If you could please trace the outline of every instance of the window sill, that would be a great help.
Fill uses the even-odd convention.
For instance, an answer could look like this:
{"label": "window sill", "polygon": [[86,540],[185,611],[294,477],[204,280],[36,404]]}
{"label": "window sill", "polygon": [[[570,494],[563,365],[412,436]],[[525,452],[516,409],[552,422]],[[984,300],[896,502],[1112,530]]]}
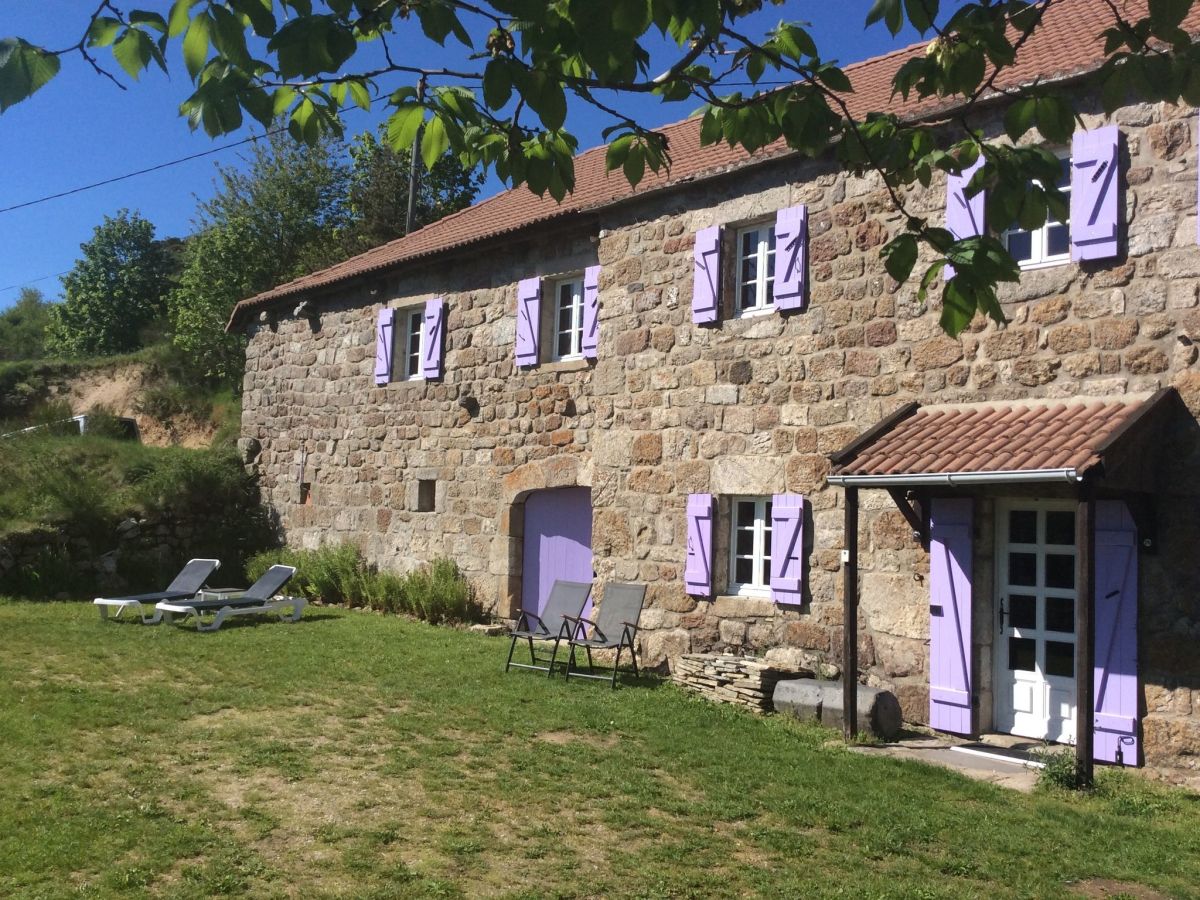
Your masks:
{"label": "window sill", "polygon": [[523,370],[530,372],[553,372],[551,373],[582,371],[591,368],[592,363],[589,359],[582,357],[545,362],[535,367],[527,367]]}
{"label": "window sill", "polygon": [[777,311],[773,304],[769,306],[750,309],[737,313],[733,316],[733,320],[752,319],[772,314]]}
{"label": "window sill", "polygon": [[720,595],[729,599],[749,599],[754,600],[771,599],[771,592],[769,588],[763,587],[729,585],[725,594]]}
{"label": "window sill", "polygon": [[1054,258],[1037,262],[1027,262],[1018,264],[1021,271],[1034,271],[1058,267],[1067,265],[1071,263],[1070,255]]}

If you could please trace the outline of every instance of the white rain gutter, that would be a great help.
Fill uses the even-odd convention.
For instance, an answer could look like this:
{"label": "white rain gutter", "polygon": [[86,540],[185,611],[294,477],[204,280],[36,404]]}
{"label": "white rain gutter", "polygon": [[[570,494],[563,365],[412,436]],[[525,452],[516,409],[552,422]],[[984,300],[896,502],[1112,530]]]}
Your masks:
{"label": "white rain gutter", "polygon": [[923,473],[872,475],[832,475],[827,477],[828,483],[835,486],[877,488],[930,485],[951,487],[996,484],[1061,482],[1077,483],[1083,480],[1075,468],[1059,468],[1013,471],[984,471],[949,473]]}

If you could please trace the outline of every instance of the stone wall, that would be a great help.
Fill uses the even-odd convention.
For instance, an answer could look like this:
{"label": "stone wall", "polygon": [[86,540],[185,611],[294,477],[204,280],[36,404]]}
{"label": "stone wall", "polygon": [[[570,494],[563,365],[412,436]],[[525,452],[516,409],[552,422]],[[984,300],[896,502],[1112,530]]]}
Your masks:
{"label": "stone wall", "polygon": [[[885,274],[877,249],[903,225],[877,177],[840,174],[829,162],[778,161],[612,207],[583,224],[562,225],[316,298],[322,314],[315,324],[280,314],[254,326],[248,351],[243,432],[262,441],[261,487],[293,544],[353,540],[381,565],[405,569],[438,554],[455,558],[497,615],[509,614],[520,594],[522,501],[531,489],[570,485],[591,486],[596,579],[645,582],[649,588],[640,641],[651,664],[694,650],[787,651],[808,667],[840,663],[842,492],[826,485],[830,453],[906,401],[938,402],[1114,396],[1178,386],[1193,416],[1199,414],[1200,252],[1196,245],[1196,149],[1187,110],[1137,105],[1116,116],[1126,138],[1126,255],[1115,261],[1033,270],[1003,292],[1008,327],[978,320],[960,340],[941,333],[936,300],[920,305],[914,284],[897,285]],[[1177,424],[1168,439],[1159,517],[1162,551],[1141,561],[1146,757],[1178,759],[1182,747],[1200,745],[1200,669],[1188,649],[1200,635],[1196,544],[1200,465],[1195,420]],[[928,707],[928,559],[885,493],[863,493],[860,673],[868,683],[895,691],[909,720],[925,721]],[[715,582],[725,584],[730,496],[803,492],[811,506],[804,605],[785,609],[766,600],[723,595],[701,601],[684,594],[685,503],[691,491],[719,495]],[[703,226],[752,222],[798,202],[810,207],[811,303],[802,314],[724,317],[716,327],[694,327],[690,315],[693,234]],[[599,360],[514,370],[516,281],[527,276],[573,273],[601,262]],[[374,321],[381,305],[404,306],[443,295],[449,303],[445,381],[373,385]],[[990,709],[990,588],[978,600],[976,665],[984,709]],[[991,572],[992,542],[986,502],[980,506],[976,573]],[[941,217],[944,183],[910,195],[912,212]],[[437,479],[435,511],[417,512],[417,480]]]}

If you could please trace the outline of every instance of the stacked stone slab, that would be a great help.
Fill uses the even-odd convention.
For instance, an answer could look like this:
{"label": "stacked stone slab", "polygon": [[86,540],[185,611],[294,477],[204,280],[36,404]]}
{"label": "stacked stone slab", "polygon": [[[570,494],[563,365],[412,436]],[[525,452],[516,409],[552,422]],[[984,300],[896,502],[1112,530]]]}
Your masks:
{"label": "stacked stone slab", "polygon": [[779,668],[757,659],[726,654],[711,654],[696,653],[683,655],[675,662],[671,679],[683,687],[715,702],[732,703],[760,712],[773,710],[772,699],[776,684],[781,680],[814,677],[811,671]]}

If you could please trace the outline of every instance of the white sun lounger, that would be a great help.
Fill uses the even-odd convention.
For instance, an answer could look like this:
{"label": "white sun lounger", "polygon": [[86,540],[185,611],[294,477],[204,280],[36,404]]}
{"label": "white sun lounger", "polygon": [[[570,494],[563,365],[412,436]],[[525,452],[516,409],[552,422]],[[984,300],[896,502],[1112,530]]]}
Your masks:
{"label": "white sun lounger", "polygon": [[[173,623],[177,615],[183,620],[195,616],[198,631],[216,631],[229,618],[241,615],[276,613],[282,621],[296,622],[300,618],[307,603],[306,598],[277,595],[280,590],[294,574],[296,569],[290,566],[274,565],[250,587],[245,589],[226,589],[201,591],[191,600],[159,602],[155,607],[157,612]],[[208,623],[203,618],[208,615],[214,616]]]}
{"label": "white sun lounger", "polygon": [[114,619],[119,618],[129,609],[145,624],[155,624],[161,620],[163,613],[156,608],[152,615],[145,615],[144,608],[157,603],[187,600],[196,596],[208,579],[221,566],[217,559],[191,559],[164,591],[113,598],[96,598],[93,604],[99,607],[101,618],[107,619],[111,610],[115,609]]}

